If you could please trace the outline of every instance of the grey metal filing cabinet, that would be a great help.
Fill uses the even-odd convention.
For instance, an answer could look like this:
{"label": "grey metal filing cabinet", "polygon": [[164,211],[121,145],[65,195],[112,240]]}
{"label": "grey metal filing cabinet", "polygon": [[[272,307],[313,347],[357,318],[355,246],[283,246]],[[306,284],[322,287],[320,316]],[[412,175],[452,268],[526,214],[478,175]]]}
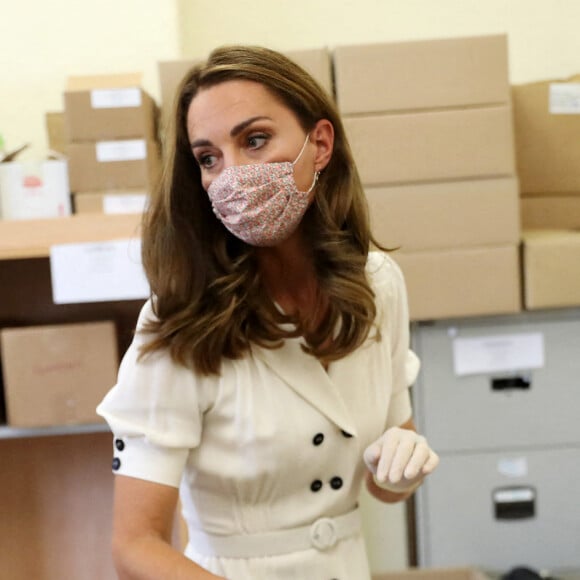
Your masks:
{"label": "grey metal filing cabinet", "polygon": [[517,565],[525,565],[539,569],[580,568],[580,309],[565,309],[477,319],[461,319],[414,324],[412,331],[413,347],[422,361],[422,369],[413,391],[416,423],[442,459],[440,466],[417,492],[416,521],[419,564],[423,566],[477,565],[492,570],[504,570]]}

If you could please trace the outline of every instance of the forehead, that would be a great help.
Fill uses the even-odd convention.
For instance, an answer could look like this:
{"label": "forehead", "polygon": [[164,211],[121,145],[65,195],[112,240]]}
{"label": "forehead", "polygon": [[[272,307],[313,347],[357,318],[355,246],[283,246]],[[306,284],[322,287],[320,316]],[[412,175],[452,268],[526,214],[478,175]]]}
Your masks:
{"label": "forehead", "polygon": [[208,134],[223,131],[229,132],[232,127],[249,118],[256,116],[268,116],[274,121],[286,121],[290,118],[296,119],[294,113],[260,83],[243,80],[231,80],[206,88],[202,88],[193,99],[188,110],[187,119],[187,128],[190,139],[211,136]]}

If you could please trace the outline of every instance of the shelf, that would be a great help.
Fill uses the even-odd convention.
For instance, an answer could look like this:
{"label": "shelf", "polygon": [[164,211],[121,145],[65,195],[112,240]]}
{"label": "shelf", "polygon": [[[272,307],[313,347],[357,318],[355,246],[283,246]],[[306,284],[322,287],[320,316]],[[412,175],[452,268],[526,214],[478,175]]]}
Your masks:
{"label": "shelf", "polygon": [[59,244],[91,242],[99,242],[111,240],[138,237],[140,230],[141,214],[124,214],[116,215],[94,214],[81,214],[60,218],[33,220],[0,220],[0,260],[34,258],[43,258],[49,256],[51,246]]}
{"label": "shelf", "polygon": [[28,437],[37,437],[63,435],[75,435],[91,433],[109,432],[109,426],[105,423],[97,423],[95,424],[69,425],[60,425],[45,427],[29,428],[25,428],[5,426],[0,426],[0,440],[5,439],[16,439]]}

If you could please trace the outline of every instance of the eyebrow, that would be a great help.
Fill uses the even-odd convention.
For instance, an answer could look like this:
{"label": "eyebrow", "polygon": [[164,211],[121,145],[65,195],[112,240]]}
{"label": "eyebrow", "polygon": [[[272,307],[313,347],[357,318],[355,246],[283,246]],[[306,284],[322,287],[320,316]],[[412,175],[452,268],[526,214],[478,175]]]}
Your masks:
{"label": "eyebrow", "polygon": [[[250,118],[243,121],[232,128],[230,132],[230,137],[235,137],[241,133],[242,131],[255,122],[261,120],[273,120],[267,116],[255,116]],[[206,146],[213,146],[212,142],[206,139],[199,139],[191,142],[191,148],[193,149],[197,147]]]}

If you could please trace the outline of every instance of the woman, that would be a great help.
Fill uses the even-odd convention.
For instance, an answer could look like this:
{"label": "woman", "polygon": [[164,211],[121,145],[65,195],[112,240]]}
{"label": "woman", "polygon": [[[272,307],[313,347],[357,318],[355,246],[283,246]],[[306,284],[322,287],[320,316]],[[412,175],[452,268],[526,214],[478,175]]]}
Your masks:
{"label": "woman", "polygon": [[[120,578],[362,580],[370,578],[356,505],[362,479],[378,499],[390,502],[404,500],[438,464],[437,456],[414,430],[408,391],[418,372],[418,361],[409,348],[407,303],[401,271],[384,252],[368,252],[371,239],[364,196],[338,114],[327,96],[308,74],[280,54],[261,48],[229,47],[219,49],[186,76],[179,90],[162,185],[144,219],[143,258],[153,297],[142,309],[134,341],[121,364],[118,382],[98,408],[115,433],[114,559]],[[179,489],[190,540],[184,556],[170,546],[170,532]]]}

